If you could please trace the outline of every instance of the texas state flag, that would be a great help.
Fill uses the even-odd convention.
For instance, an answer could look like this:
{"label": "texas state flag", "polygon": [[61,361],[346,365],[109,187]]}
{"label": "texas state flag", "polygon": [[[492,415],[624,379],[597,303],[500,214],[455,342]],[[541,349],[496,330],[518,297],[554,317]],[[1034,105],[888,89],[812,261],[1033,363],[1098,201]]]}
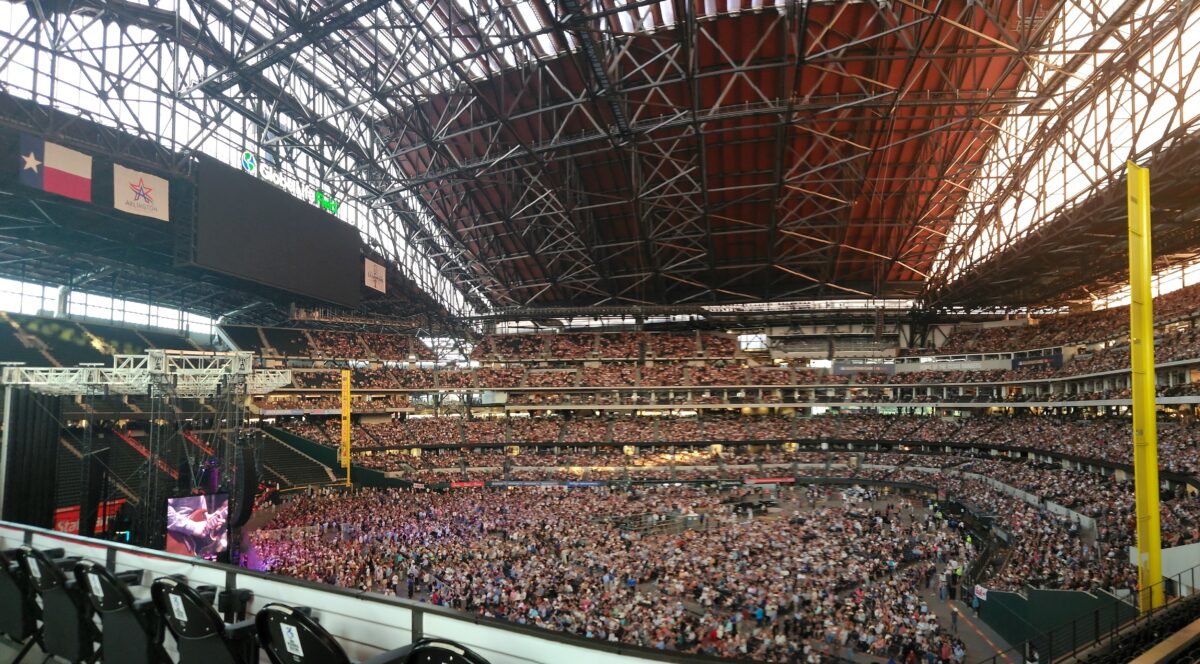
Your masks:
{"label": "texas state flag", "polygon": [[71,198],[87,202],[92,201],[91,188],[92,158],[84,154],[33,136],[22,134],[20,138],[20,161],[19,182],[24,185]]}

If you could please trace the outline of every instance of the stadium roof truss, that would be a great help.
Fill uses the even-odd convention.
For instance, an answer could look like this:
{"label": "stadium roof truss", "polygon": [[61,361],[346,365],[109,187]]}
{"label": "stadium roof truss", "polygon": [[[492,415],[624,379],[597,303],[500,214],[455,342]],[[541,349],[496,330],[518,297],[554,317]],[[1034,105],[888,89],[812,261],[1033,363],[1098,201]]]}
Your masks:
{"label": "stadium roof truss", "polygon": [[[1074,209],[1117,181],[1125,157],[1158,154],[1190,131],[1196,116],[1197,23],[1194,0],[898,0],[855,2],[780,0],[353,0],[344,3],[210,0],[31,0],[1,7],[0,78],[10,93],[68,109],[180,151],[204,151],[229,162],[251,145],[295,180],[328,186],[348,201],[349,220],[455,314],[538,307],[697,305],[854,297],[914,298],[933,305],[971,304],[984,290],[997,263],[1035,233],[1087,222]],[[1055,266],[1051,252],[1029,265]]]}

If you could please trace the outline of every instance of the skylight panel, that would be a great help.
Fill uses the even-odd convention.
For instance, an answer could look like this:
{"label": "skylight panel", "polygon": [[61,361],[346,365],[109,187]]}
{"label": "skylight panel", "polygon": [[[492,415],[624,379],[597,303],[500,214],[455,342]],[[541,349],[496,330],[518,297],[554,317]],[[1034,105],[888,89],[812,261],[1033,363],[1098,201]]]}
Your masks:
{"label": "skylight panel", "polygon": [[[1200,65],[1200,14],[1191,15],[1181,30],[1157,29],[1151,55],[1138,61],[1155,75],[1140,70],[1114,80],[1110,88],[1094,100],[1071,109],[1062,106],[1071,95],[1088,93],[1082,87],[1097,68],[1120,55],[1133,36],[1130,25],[1122,26],[1068,78],[1063,90],[1043,107],[1044,113],[1036,118],[1012,116],[1006,118],[967,201],[956,219],[934,267],[954,278],[970,265],[985,259],[1002,246],[1053,218],[1062,208],[1078,203],[1102,183],[1118,179],[1126,157],[1149,147],[1171,131],[1200,117],[1200,80],[1187,74]],[[1118,2],[1107,2],[1099,14],[1090,14],[1074,4],[1069,4],[1045,54],[1026,61],[1029,70],[1021,88],[1032,92],[1069,59],[1066,52],[1076,51],[1108,21]],[[1018,193],[988,207],[978,205],[994,198],[1030,158],[1034,158],[1031,177],[1018,188]],[[1063,122],[1057,137],[1040,152],[1036,149],[1042,124]],[[1156,0],[1143,7],[1135,24],[1140,30],[1167,0]],[[1161,86],[1154,83],[1154,76],[1161,78]],[[990,213],[977,214],[981,207]]]}

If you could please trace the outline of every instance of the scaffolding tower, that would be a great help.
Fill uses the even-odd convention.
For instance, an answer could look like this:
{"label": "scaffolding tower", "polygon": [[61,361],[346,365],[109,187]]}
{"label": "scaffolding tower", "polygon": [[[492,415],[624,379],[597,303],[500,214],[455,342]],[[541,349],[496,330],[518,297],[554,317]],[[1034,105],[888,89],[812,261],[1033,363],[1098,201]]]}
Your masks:
{"label": "scaffolding tower", "polygon": [[[237,509],[234,490],[246,458],[257,458],[257,449],[245,454],[246,446],[253,448],[258,438],[245,431],[248,398],[292,384],[291,370],[255,368],[252,352],[202,352],[150,350],[141,355],[115,354],[112,366],[44,367],[4,366],[0,379],[6,390],[25,389],[38,393],[86,399],[90,405],[100,395],[146,396],[149,404],[149,421],[144,453],[146,458],[132,478],[121,478],[136,488],[139,509],[133,525],[138,543],[153,547],[163,547],[165,536],[164,512],[166,499],[199,487],[231,493],[231,510]],[[180,401],[186,399],[207,399],[214,407],[199,435],[185,433],[180,420]],[[100,413],[89,407],[89,426],[84,435],[84,488],[87,484],[94,420]],[[0,476],[0,502],[8,479]],[[6,453],[8,441],[4,437],[2,453]]]}

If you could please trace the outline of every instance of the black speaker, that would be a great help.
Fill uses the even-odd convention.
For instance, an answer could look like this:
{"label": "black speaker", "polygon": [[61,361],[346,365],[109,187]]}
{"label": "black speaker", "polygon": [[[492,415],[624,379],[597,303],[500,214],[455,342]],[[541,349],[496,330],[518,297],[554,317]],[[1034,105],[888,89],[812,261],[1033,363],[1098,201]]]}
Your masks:
{"label": "black speaker", "polygon": [[101,434],[95,442],[99,447],[93,450],[87,458],[83,459],[83,463],[87,464],[86,480],[81,492],[78,533],[82,536],[89,537],[95,536],[97,514],[101,499],[101,493],[107,478],[107,464],[109,452],[107,437]]}
{"label": "black speaker", "polygon": [[254,447],[250,441],[243,441],[239,454],[239,461],[232,499],[233,503],[230,510],[229,524],[231,528],[238,528],[245,524],[251,516],[258,485],[258,476],[256,468]]}
{"label": "black speaker", "polygon": [[180,445],[179,450],[179,457],[176,466],[178,474],[176,489],[176,495],[187,495],[191,493],[194,487],[193,480],[193,474],[191,466],[191,462],[186,446]]}

